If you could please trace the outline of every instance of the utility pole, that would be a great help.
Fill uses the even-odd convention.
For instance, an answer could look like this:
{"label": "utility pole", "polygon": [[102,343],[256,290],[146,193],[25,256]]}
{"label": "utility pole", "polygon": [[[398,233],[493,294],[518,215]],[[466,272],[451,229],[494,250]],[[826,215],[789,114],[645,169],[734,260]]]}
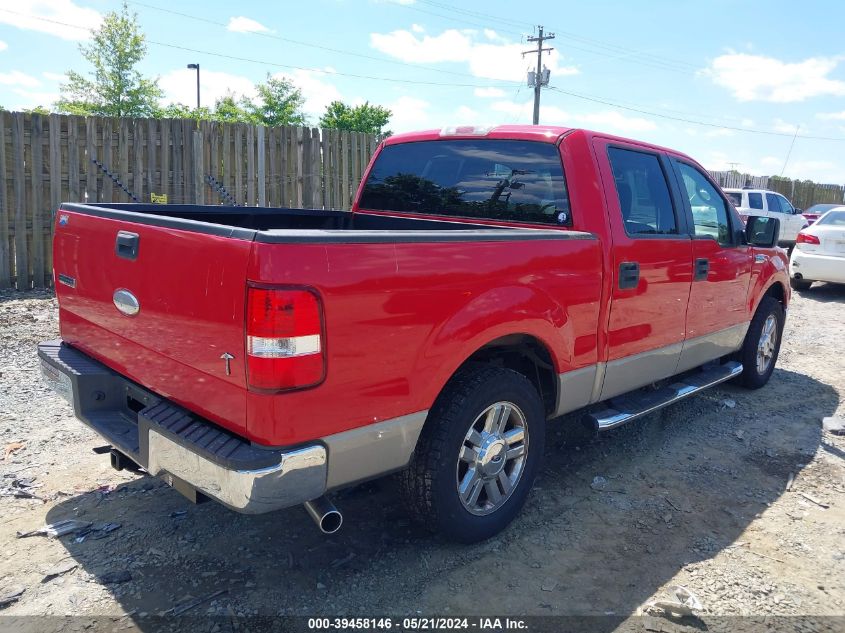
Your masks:
{"label": "utility pole", "polygon": [[[542,66],[542,56],[543,52],[549,52],[553,50],[552,48],[543,48],[543,42],[556,38],[554,33],[544,34],[543,25],[538,25],[538,36],[529,36],[526,41],[533,42],[537,42],[537,60],[536,71],[530,71],[528,74],[528,85],[534,87],[534,98],[533,125],[539,125],[539,112],[541,87],[549,84],[550,71]],[[527,54],[533,53],[534,50],[523,52],[523,57]]]}

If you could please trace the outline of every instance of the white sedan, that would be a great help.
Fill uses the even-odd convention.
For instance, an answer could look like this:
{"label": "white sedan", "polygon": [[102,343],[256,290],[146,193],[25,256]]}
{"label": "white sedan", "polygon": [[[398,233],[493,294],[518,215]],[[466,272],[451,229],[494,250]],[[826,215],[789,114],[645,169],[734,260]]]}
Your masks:
{"label": "white sedan", "polygon": [[796,290],[804,290],[809,288],[813,281],[821,281],[845,283],[845,206],[840,206],[828,211],[809,227],[804,229],[798,234],[795,247],[790,257],[790,280],[792,288]]}

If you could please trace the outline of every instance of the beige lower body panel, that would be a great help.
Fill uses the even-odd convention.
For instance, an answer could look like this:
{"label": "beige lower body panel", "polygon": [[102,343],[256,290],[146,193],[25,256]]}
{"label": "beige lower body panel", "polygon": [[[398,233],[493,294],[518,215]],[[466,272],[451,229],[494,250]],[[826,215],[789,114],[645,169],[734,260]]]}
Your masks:
{"label": "beige lower body panel", "polygon": [[606,363],[600,363],[559,375],[557,407],[552,417],[562,415],[599,401],[606,400],[699,366],[734,352],[741,347],[750,323],[746,322],[713,333]]}
{"label": "beige lower body panel", "polygon": [[750,322],[746,322],[717,332],[685,341],[678,362],[676,373],[680,373],[699,366],[710,361],[735,352],[741,347],[748,329]]}
{"label": "beige lower body panel", "polygon": [[400,469],[406,466],[410,460],[428,413],[426,410],[328,436],[322,439],[328,451],[327,461],[328,465],[327,482],[326,489],[331,490],[349,485]]}

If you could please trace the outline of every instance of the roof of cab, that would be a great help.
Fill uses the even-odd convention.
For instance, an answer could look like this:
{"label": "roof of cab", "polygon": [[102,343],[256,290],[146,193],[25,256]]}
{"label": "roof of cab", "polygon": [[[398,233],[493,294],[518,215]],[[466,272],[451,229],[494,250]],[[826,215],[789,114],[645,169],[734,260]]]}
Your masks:
{"label": "roof of cab", "polygon": [[[512,125],[501,125],[490,128],[484,135],[474,134],[462,134],[458,133],[442,135],[442,129],[434,129],[402,133],[394,135],[385,140],[386,145],[421,141],[440,140],[446,138],[477,138],[523,140],[537,141],[555,143],[566,133],[572,131],[571,128],[556,126]],[[473,126],[457,126],[458,128],[465,127],[469,128]],[[485,126],[474,126],[481,128]]]}
{"label": "roof of cab", "polygon": [[[402,133],[391,136],[384,141],[385,146],[402,143],[461,138],[468,139],[475,138],[521,140],[556,143],[565,135],[573,133],[583,134],[588,137],[600,137],[613,142],[633,143],[639,146],[688,158],[685,154],[676,150],[637,140],[584,129],[558,126],[530,125],[501,125],[492,127],[485,134],[468,134],[450,133],[444,136],[441,129],[432,129]],[[486,126],[456,126],[470,128],[474,127],[481,128]]]}

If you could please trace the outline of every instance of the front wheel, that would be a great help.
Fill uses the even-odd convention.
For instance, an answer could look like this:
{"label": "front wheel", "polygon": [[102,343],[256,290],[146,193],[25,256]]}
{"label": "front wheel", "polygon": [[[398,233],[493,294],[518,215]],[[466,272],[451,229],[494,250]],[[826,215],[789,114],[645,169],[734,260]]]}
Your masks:
{"label": "front wheel", "polygon": [[545,417],[541,399],[532,383],[522,374],[503,368],[477,366],[461,371],[446,387],[431,410],[409,466],[400,476],[400,493],[411,515],[428,528],[458,542],[471,543],[489,538],[504,529],[518,514],[526,500],[542,461],[544,447]]}
{"label": "front wheel", "polygon": [[761,302],[751,322],[739,355],[744,370],[739,377],[740,384],[750,389],[758,389],[767,383],[774,369],[779,352],[784,321],[784,313],[780,302],[771,297],[765,297]]}

